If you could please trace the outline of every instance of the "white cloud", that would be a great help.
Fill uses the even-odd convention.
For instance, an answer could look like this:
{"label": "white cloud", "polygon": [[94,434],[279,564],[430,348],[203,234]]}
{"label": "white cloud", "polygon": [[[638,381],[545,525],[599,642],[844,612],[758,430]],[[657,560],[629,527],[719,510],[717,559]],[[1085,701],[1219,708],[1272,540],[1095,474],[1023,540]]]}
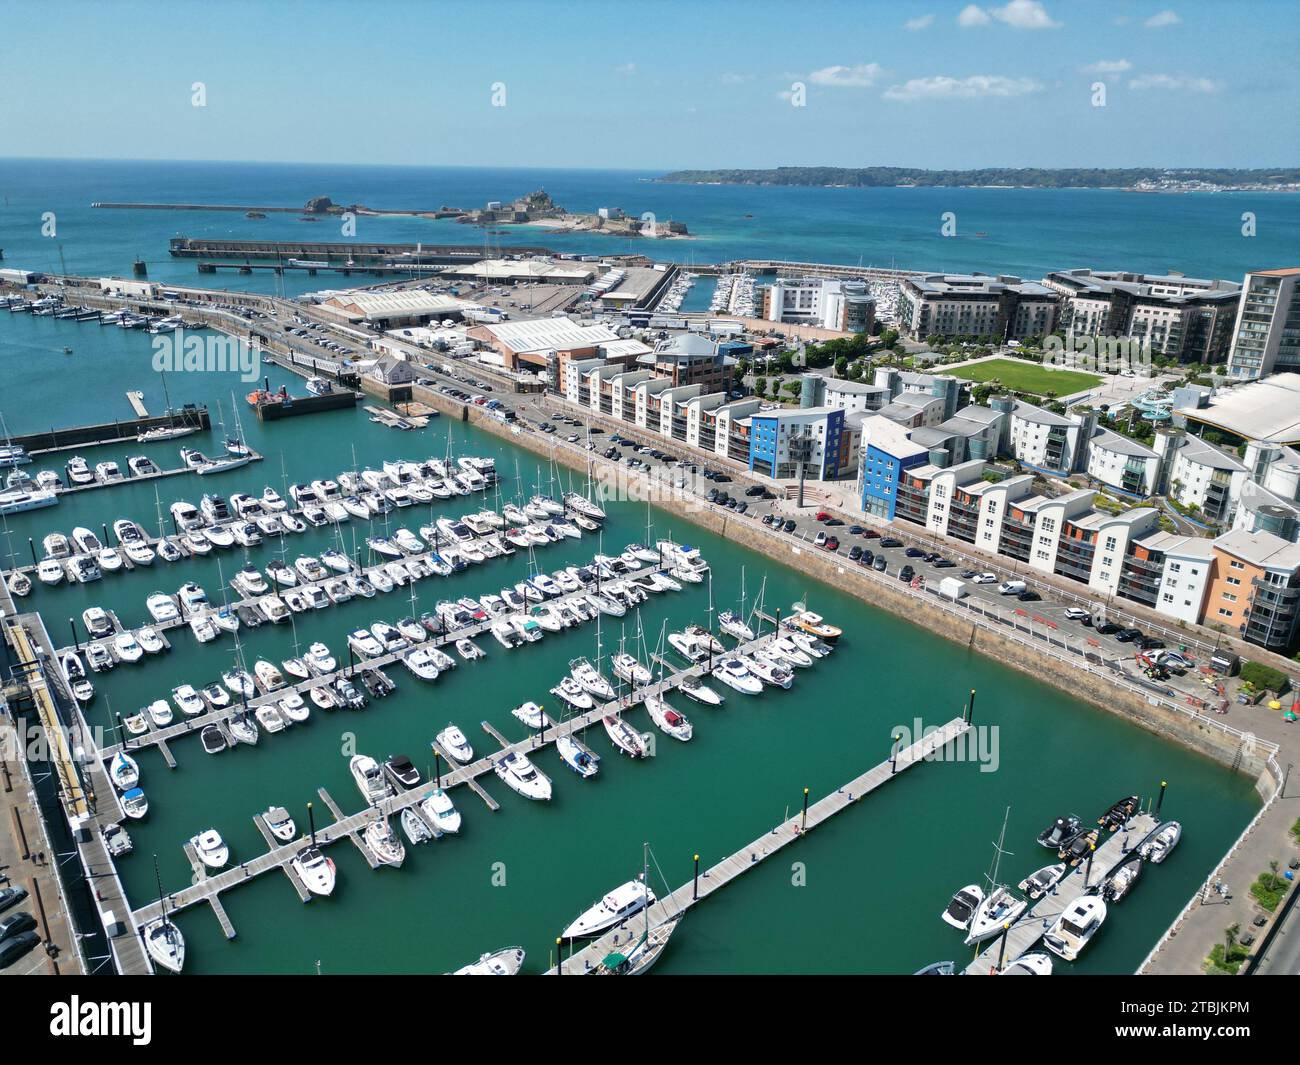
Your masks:
{"label": "white cloud", "polygon": [[719,76],[719,80],[726,85],[738,85],[751,81],[753,76],[749,74],[726,72]]}
{"label": "white cloud", "polygon": [[904,24],[905,29],[911,31],[919,31],[927,28],[933,24],[935,16],[932,14],[926,14],[908,20]]}
{"label": "white cloud", "polygon": [[1117,74],[1129,71],[1132,67],[1131,62],[1126,59],[1100,60],[1081,68],[1084,73],[1101,75],[1108,74]]}
{"label": "white cloud", "polygon": [[1050,18],[1039,0],[1011,0],[1004,7],[991,9],[989,13],[995,18],[1014,28],[1032,30],[1058,28],[1061,24]]}
{"label": "white cloud", "polygon": [[1186,75],[1147,74],[1129,80],[1128,87],[1135,90],[1165,90],[1186,92],[1209,93],[1217,92],[1221,87],[1221,83],[1209,78]]}
{"label": "white cloud", "polygon": [[1034,30],[1058,28],[1061,24],[1050,17],[1039,0],[1011,0],[1002,7],[982,8],[974,4],[969,4],[958,14],[957,21],[960,26],[967,28],[985,26],[995,19],[1015,29]]}
{"label": "white cloud", "polygon": [[867,63],[853,66],[834,65],[816,70],[809,74],[807,80],[815,84],[834,87],[871,87],[883,71],[878,63]]}
{"label": "white cloud", "polygon": [[883,95],[885,99],[903,102],[911,102],[944,99],[972,99],[988,97],[1016,97],[1041,91],[1045,86],[1031,78],[1015,78],[998,75],[975,75],[964,78],[955,78],[947,76],[936,76],[912,79],[900,85],[890,86]]}
{"label": "white cloud", "polygon": [[1178,24],[1182,21],[1179,15],[1172,10],[1164,10],[1145,20],[1144,25],[1148,28],[1161,28]]}
{"label": "white cloud", "polygon": [[614,67],[615,73],[621,74],[626,76],[630,76],[636,72],[637,66],[633,61]]}

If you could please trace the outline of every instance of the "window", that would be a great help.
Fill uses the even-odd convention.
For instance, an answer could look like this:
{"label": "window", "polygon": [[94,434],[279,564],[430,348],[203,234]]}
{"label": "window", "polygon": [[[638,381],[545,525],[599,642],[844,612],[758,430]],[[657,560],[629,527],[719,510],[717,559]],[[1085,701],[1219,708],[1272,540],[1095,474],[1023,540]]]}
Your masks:
{"label": "window", "polygon": [[1233,594],[1226,592],[1222,594],[1222,598],[1226,601],[1235,603],[1237,600],[1237,596]]}
{"label": "window", "polygon": [[1226,582],[1230,585],[1237,586],[1241,584],[1240,579],[1235,577],[1230,576],[1226,578]]}
{"label": "window", "polygon": [[1230,563],[1230,568],[1239,570],[1245,568],[1243,563],[1235,560],[1231,560]]}
{"label": "window", "polygon": [[1230,618],[1233,617],[1233,611],[1223,608],[1219,608],[1218,613],[1221,616]]}

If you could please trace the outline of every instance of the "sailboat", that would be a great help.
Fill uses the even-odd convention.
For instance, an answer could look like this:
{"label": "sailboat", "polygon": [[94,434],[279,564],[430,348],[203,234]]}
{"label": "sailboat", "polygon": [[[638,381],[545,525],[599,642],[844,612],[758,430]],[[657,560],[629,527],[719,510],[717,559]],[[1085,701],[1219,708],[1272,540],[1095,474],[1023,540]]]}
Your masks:
{"label": "sailboat", "polygon": [[235,433],[231,435],[226,435],[224,441],[225,449],[228,455],[245,458],[251,457],[252,451],[244,441],[242,428],[234,395],[232,391],[231,395],[232,409],[235,422]]}
{"label": "sailboat", "polygon": [[998,882],[998,872],[1002,855],[1006,852],[1003,847],[1010,807],[1004,813],[1004,822],[995,849],[993,864],[987,878],[990,889],[972,917],[968,934],[964,941],[969,946],[999,934],[1006,925],[1015,923],[1027,906],[1027,901],[1013,894],[1007,886]]}
{"label": "sailboat", "polygon": [[156,965],[173,973],[179,973],[183,967],[185,955],[185,941],[179,927],[167,917],[166,898],[162,891],[157,862],[155,857],[155,873],[158,886],[160,917],[144,925],[140,931],[149,956]]}
{"label": "sailboat", "polygon": [[[644,929],[636,943],[624,951],[611,952],[592,971],[591,975],[642,975],[655,964],[665,949],[669,940],[683,919],[684,913],[675,914],[652,927],[650,923],[650,905],[642,909],[645,916]],[[643,847],[643,882],[648,882],[648,842]]]}

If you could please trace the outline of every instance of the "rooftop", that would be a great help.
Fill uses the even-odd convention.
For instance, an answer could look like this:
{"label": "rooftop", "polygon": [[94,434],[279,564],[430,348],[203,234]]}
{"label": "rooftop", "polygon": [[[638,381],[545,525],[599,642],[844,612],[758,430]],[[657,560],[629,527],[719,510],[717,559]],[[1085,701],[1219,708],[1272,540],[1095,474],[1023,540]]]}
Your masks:
{"label": "rooftop", "polygon": [[539,319],[507,322],[482,326],[493,336],[515,352],[531,352],[555,349],[560,350],[611,344],[620,340],[616,332],[605,325],[582,326],[565,316]]}
{"label": "rooftop", "polygon": [[1200,408],[1179,408],[1176,413],[1192,421],[1216,427],[1246,439],[1268,440],[1283,444],[1300,444],[1300,373],[1279,373],[1216,393],[1210,398],[1207,406]]}
{"label": "rooftop", "polygon": [[1247,562],[1267,569],[1294,570],[1300,566],[1300,545],[1263,531],[1249,532],[1243,529],[1235,529],[1214,540],[1215,548]]}

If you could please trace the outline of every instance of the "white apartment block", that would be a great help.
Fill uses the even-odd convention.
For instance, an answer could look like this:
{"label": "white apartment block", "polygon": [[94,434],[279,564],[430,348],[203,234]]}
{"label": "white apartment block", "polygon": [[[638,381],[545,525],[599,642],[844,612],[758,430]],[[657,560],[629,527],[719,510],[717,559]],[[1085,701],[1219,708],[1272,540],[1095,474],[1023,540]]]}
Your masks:
{"label": "white apartment block", "polygon": [[1139,545],[1163,553],[1164,560],[1155,609],[1161,613],[1188,624],[1199,624],[1210,582],[1214,559],[1213,540],[1205,537],[1190,537],[1161,532],[1143,539]]}
{"label": "white apartment block", "polygon": [[1133,496],[1148,497],[1156,492],[1161,459],[1153,450],[1129,438],[1105,429],[1097,429],[1088,442],[1088,451],[1085,469],[1089,476],[1112,488]]}

